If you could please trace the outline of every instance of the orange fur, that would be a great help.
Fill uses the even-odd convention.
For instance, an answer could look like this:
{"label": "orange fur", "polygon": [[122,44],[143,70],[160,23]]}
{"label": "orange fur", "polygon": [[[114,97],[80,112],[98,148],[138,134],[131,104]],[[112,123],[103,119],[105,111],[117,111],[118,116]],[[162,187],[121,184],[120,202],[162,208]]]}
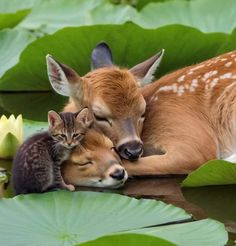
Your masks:
{"label": "orange fur", "polygon": [[[121,165],[121,161],[119,157],[116,152],[112,150],[113,146],[112,142],[100,132],[93,129],[89,129],[81,143],[81,146],[78,146],[72,153],[69,159],[62,166],[62,175],[65,181],[71,184],[76,185],[83,186],[106,187],[116,188],[124,184],[127,178],[127,174],[126,173],[123,179],[115,179],[110,176],[118,170],[124,170]],[[89,162],[88,164],[84,165],[85,162]]]}
{"label": "orange fur", "polygon": [[[134,162],[124,160],[124,165],[130,175],[147,175],[188,173],[197,168],[206,161],[215,158],[226,158],[235,153],[236,139],[235,115],[236,77],[236,52],[231,52],[195,65],[178,70],[163,77],[157,81],[140,89],[135,77],[127,70],[114,67],[102,68],[91,72],[82,79],[86,86],[86,90],[83,91],[83,104],[91,108],[91,104],[99,98],[104,104],[111,117],[112,117],[120,122],[127,117],[131,117],[138,133],[142,131],[142,140],[144,144],[144,150],[145,156]],[[123,129],[121,124],[116,123],[113,132],[103,130],[115,143],[118,134],[120,139],[127,137],[127,132]],[[135,116],[140,115],[143,106],[142,101],[143,96],[147,104],[144,125],[138,125],[138,118]],[[73,111],[77,110],[78,106],[76,99],[72,97],[70,102],[65,108],[65,110]]]}
{"label": "orange fur", "polygon": [[[148,148],[162,151],[163,155],[155,155],[142,158],[134,163],[125,162],[125,166],[130,174],[139,175],[151,174],[188,173],[192,171],[208,160],[219,158],[226,158],[235,153],[236,137],[235,119],[236,109],[236,61],[234,60],[236,56],[236,52],[231,52],[198,64],[184,68],[163,77],[154,83],[147,86],[142,89],[143,95],[147,103],[146,115],[146,119],[143,127],[142,138],[148,154]],[[184,86],[184,92],[177,94],[180,86]]]}

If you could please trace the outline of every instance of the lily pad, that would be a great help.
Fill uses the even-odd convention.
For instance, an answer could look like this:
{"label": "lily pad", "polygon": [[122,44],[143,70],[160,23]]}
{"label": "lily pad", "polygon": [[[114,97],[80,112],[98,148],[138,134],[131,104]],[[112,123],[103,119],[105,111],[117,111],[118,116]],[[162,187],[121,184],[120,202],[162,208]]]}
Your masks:
{"label": "lily pad", "polygon": [[39,39],[30,44],[23,52],[19,63],[11,69],[7,71],[0,80],[0,90],[5,91],[45,91],[52,90],[47,77],[45,57],[48,53],[52,55],[58,60],[67,64],[76,70],[81,76],[90,70],[90,57],[92,49],[102,40],[106,41],[110,45],[114,55],[114,59],[116,64],[130,67],[146,59],[164,48],[166,49],[165,56],[161,65],[159,75],[164,74],[172,70],[201,61],[214,56],[218,51],[222,44],[227,41],[229,36],[224,34],[204,34],[194,29],[181,26],[169,26],[153,30],[145,30],[131,23],[122,25],[91,26],[85,27],[65,28],[52,35],[46,36]]}
{"label": "lily pad", "polygon": [[10,0],[1,0],[0,3],[0,30],[4,28],[10,28],[14,27],[19,23],[28,15],[31,10],[32,5],[34,4],[35,0],[26,0],[22,1],[14,0],[8,1]]}
{"label": "lily pad", "polygon": [[174,244],[163,239],[156,237],[147,235],[137,234],[121,234],[117,235],[105,236],[92,241],[81,244],[76,245],[79,246],[102,246],[107,245],[122,246],[126,245],[133,246],[144,246],[142,245],[149,246],[159,245],[164,246],[176,246],[176,244]]}
{"label": "lily pad", "polygon": [[[67,246],[79,244],[88,241],[93,240],[106,235],[117,233],[125,233],[146,234],[154,236],[162,235],[160,237],[167,240],[177,238],[187,232],[187,236],[181,237],[177,242],[184,242],[178,245],[195,245],[194,240],[204,243],[199,245],[224,245],[227,240],[227,234],[222,223],[210,220],[171,225],[164,225],[162,224],[178,222],[192,218],[184,210],[158,201],[143,199],[139,200],[115,194],[88,192],[75,192],[59,191],[42,194],[21,195],[10,199],[2,199],[0,205],[1,221],[0,219],[1,242],[4,245],[23,245],[59,245]],[[151,228],[139,229],[145,227],[156,226]],[[163,226],[157,227],[158,224]]]}
{"label": "lily pad", "polygon": [[92,25],[97,24],[106,24],[104,23],[113,24],[120,24],[132,20],[136,13],[136,10],[130,6],[120,5],[117,6],[112,4],[107,0],[72,0],[68,1],[66,0],[62,0],[52,1],[44,0],[37,3],[33,8],[29,16],[22,21],[19,26],[32,30],[39,30],[45,33],[52,33],[56,31],[65,27],[76,26]]}
{"label": "lily pad", "polygon": [[0,76],[2,76],[7,70],[13,66],[19,61],[19,57],[24,48],[31,42],[36,38],[29,32],[24,30],[7,30],[9,29],[0,31],[0,44],[1,42],[0,51],[1,56],[0,63]]}
{"label": "lily pad", "polygon": [[33,121],[31,120],[24,119],[23,121],[23,125],[24,139],[25,139],[32,135],[43,131],[48,130],[48,122]]}
{"label": "lily pad", "polygon": [[196,187],[212,185],[219,185],[236,184],[236,164],[229,162],[221,160],[211,160],[194,171],[188,175],[186,179],[182,182],[182,187]]}
{"label": "lily pad", "polygon": [[150,235],[165,239],[178,245],[185,246],[200,246],[198,245],[205,246],[220,246],[225,245],[228,239],[227,233],[223,224],[214,220],[210,219],[201,220],[187,223],[176,224],[172,225],[148,228],[137,230],[132,231],[138,233]]}
{"label": "lily pad", "polygon": [[228,33],[232,32],[236,25],[236,21],[235,17],[236,13],[236,1],[232,0],[223,1],[221,0],[196,0],[194,1],[176,0],[174,1],[168,1],[157,3],[151,3],[145,6],[136,16],[134,22],[139,25],[146,28],[155,28],[167,25],[174,24],[180,24],[193,27],[207,33],[212,32],[219,32]]}

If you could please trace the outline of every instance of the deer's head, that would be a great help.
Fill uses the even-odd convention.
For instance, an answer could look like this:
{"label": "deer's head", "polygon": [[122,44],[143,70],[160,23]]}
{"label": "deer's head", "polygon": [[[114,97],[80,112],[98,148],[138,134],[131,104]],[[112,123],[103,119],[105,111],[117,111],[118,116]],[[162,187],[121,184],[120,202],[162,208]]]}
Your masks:
{"label": "deer's head", "polygon": [[94,123],[96,127],[102,130],[102,132],[112,140],[121,157],[131,160],[135,160],[139,158],[143,151],[143,144],[140,138],[140,135],[145,117],[146,104],[140,90],[140,86],[151,82],[154,73],[161,60],[164,52],[162,51],[154,56],[130,69],[119,68],[113,64],[111,51],[106,43],[100,43],[93,49],[91,59],[91,65],[92,69],[89,73],[82,77],[78,75],[75,71],[67,66],[56,61],[49,54],[47,57],[48,77],[54,90],[59,94],[70,97],[72,103],[79,109],[82,107],[88,107],[92,113],[94,118]]}

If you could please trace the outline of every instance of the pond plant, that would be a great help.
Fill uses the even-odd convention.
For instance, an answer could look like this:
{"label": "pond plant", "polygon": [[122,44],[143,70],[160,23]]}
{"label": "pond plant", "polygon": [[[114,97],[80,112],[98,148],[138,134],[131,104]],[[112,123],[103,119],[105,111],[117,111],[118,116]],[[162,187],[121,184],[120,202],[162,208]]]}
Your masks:
{"label": "pond plant", "polygon": [[[72,67],[81,74],[88,73],[90,65],[88,58],[95,45],[101,41],[105,41],[110,45],[115,57],[115,63],[127,67],[131,67],[151,56],[164,47],[165,55],[156,77],[185,66],[194,64],[236,48],[236,2],[232,0],[225,1],[219,0],[147,0],[125,1],[93,0],[59,0],[55,1],[43,0],[0,0],[0,107],[3,115],[0,121],[0,158],[11,158],[24,138],[47,128],[45,113],[52,108],[61,109],[66,99],[54,94],[44,94],[51,91],[46,71],[45,55],[49,53],[64,63]],[[74,192],[59,191],[42,194],[22,195],[11,198],[0,198],[0,245],[108,245],[112,244],[121,245],[158,245],[225,245],[229,239],[223,223],[210,219],[193,221],[192,216],[181,209],[158,201],[131,198],[114,194],[78,191]],[[188,176],[181,186],[191,186],[236,184],[236,170],[234,164],[219,160],[212,160]],[[8,179],[5,171],[0,171],[0,187],[4,187]],[[27,119],[22,120],[20,113]],[[41,92],[40,97],[34,92]]]}

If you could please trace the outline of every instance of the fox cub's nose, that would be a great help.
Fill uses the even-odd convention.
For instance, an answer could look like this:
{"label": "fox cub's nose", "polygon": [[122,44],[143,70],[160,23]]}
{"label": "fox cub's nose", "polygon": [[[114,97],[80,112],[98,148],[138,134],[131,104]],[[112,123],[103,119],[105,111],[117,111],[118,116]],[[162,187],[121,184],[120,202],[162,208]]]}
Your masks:
{"label": "fox cub's nose", "polygon": [[124,169],[117,169],[112,173],[111,172],[110,176],[115,179],[120,180],[124,179],[125,175],[125,173]]}

